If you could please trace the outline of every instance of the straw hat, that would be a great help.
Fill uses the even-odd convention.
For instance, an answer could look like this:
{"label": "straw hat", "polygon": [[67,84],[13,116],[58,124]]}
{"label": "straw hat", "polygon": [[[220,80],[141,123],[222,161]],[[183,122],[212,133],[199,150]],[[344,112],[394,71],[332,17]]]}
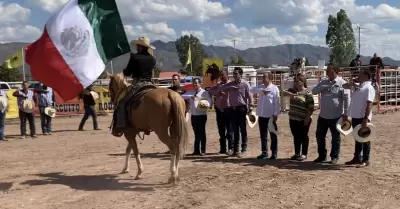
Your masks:
{"label": "straw hat", "polygon": [[3,112],[7,109],[8,105],[8,101],[7,97],[3,96],[0,96],[0,111]]}
{"label": "straw hat", "polygon": [[207,99],[203,98],[195,98],[194,103],[196,109],[202,111],[208,111],[209,106],[210,108],[210,103]]}
{"label": "straw hat", "polygon": [[343,121],[343,120],[342,116],[341,119],[340,117],[336,124],[336,128],[339,132],[345,136],[349,135],[353,130],[352,125],[350,120]]}
{"label": "straw hat", "polygon": [[147,50],[149,53],[149,54],[153,55],[153,50],[156,48],[150,44],[150,42],[149,38],[145,37],[139,37],[139,39],[138,40],[134,40],[129,43],[134,46],[139,45],[143,46],[147,48],[149,49]]}
{"label": "straw hat", "polygon": [[33,100],[28,99],[24,99],[26,100],[23,100],[23,112],[29,113],[33,113],[34,111],[35,104]]}
{"label": "straw hat", "polygon": [[99,99],[99,95],[94,91],[90,91],[90,93],[92,96],[94,100],[95,100]]}
{"label": "straw hat", "polygon": [[353,132],[353,136],[356,141],[362,143],[368,142],[369,141],[376,136],[376,127],[371,123],[367,123],[367,127],[364,129],[361,128],[361,124],[357,125],[354,129]]}
{"label": "straw hat", "polygon": [[56,113],[56,109],[52,107],[47,107],[44,109],[44,113],[49,116],[51,117],[55,117]]}
{"label": "straw hat", "polygon": [[254,111],[251,112],[246,115],[247,122],[250,128],[256,127],[255,126],[258,122],[258,117]]}
{"label": "straw hat", "polygon": [[272,116],[269,120],[268,127],[269,132],[271,133],[278,134],[277,126],[276,123],[274,123]]}

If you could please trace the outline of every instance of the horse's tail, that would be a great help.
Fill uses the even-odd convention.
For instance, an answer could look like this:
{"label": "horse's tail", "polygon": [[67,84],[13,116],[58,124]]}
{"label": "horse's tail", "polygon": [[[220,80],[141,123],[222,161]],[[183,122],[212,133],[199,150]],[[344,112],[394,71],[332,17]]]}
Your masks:
{"label": "horse's tail", "polygon": [[173,119],[171,124],[170,129],[171,136],[178,147],[177,152],[179,158],[183,158],[185,154],[186,149],[188,145],[188,126],[185,117],[186,106],[184,101],[182,97],[177,93],[171,90],[168,91],[168,96],[170,100],[172,108]]}

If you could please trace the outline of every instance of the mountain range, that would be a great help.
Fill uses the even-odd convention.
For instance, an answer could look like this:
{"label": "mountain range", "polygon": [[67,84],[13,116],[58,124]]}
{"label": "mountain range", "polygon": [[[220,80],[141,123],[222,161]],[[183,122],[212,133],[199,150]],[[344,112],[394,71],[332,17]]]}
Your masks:
{"label": "mountain range", "polygon": [[[231,47],[223,46],[203,45],[203,48],[208,56],[209,57],[224,59],[224,64],[228,65],[231,56],[236,54],[244,58],[249,65],[258,66],[269,66],[273,64],[282,65],[289,65],[295,57],[307,57],[311,65],[317,65],[318,60],[329,60],[330,49],[325,47],[317,46],[306,44],[283,44],[283,45],[259,47],[260,48],[250,48],[245,50],[241,50]],[[175,41],[165,42],[157,40],[151,43],[157,48],[154,51],[154,55],[157,60],[158,65],[161,71],[168,71],[177,72],[181,67],[175,48]],[[2,61],[14,52],[28,45],[28,43],[22,43],[14,42],[12,43],[4,43],[0,44],[0,61]],[[114,72],[120,72],[126,67],[129,57],[128,53],[113,60],[112,64]],[[400,66],[400,61],[388,57],[384,57],[382,62],[386,65]],[[361,61],[366,64],[370,62],[371,57],[367,56],[361,56]],[[29,78],[30,76],[29,67],[27,64],[25,68]],[[107,70],[111,72],[109,63]]]}

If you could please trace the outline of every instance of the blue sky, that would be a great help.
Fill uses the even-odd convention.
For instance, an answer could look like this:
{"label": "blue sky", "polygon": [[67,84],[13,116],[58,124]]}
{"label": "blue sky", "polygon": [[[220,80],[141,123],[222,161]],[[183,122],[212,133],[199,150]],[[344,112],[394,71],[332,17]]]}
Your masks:
{"label": "blue sky", "polygon": [[[397,49],[400,38],[399,26],[400,22],[400,1],[388,0],[384,1],[362,0],[343,0],[339,1],[329,0],[227,0],[216,1],[204,0],[134,0],[135,4],[130,0],[117,0],[118,5],[129,39],[144,35],[148,36],[153,40],[159,39],[165,41],[174,40],[181,35],[190,33],[196,35],[206,44],[232,46],[232,39],[240,40],[236,46],[240,49],[287,43],[305,43],[324,46],[324,38],[326,30],[326,19],[329,14],[334,14],[341,8],[345,9],[355,26],[360,24],[362,28],[362,54],[369,55],[376,52],[384,56],[390,56],[400,59],[400,54]],[[5,14],[0,15],[0,42],[21,41],[32,41],[39,37],[47,19],[60,8],[65,0],[0,0],[0,10],[9,11],[4,19]],[[31,11],[24,20],[18,11],[23,9]],[[16,19],[20,20],[17,24]]]}

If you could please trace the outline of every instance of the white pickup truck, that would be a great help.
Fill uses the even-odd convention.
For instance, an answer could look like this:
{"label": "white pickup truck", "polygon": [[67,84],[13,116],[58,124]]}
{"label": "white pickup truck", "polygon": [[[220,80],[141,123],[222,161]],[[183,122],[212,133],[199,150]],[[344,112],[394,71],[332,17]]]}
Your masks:
{"label": "white pickup truck", "polygon": [[11,90],[11,89],[10,85],[6,82],[0,81],[0,89],[3,90]]}

